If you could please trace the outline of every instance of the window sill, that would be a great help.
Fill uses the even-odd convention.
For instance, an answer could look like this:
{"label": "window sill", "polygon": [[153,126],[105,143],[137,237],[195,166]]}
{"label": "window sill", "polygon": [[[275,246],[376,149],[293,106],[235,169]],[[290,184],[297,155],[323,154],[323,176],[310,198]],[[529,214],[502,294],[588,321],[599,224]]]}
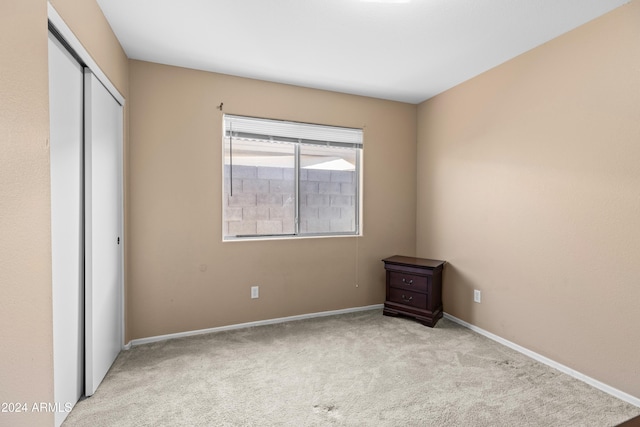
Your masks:
{"label": "window sill", "polygon": [[324,234],[312,235],[314,234],[304,235],[284,235],[239,237],[226,237],[222,239],[223,243],[245,242],[250,241],[262,241],[285,240],[300,240],[317,239],[340,238],[347,238],[362,237],[362,233],[348,233],[343,234],[334,234],[328,235]]}

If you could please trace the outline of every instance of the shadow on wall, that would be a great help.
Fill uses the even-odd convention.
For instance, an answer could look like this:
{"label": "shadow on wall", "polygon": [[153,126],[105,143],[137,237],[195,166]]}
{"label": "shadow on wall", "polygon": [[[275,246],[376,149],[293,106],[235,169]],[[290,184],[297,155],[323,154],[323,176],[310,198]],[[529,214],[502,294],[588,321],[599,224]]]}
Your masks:
{"label": "shadow on wall", "polygon": [[479,308],[479,304],[474,302],[474,289],[480,289],[479,285],[472,280],[470,276],[464,274],[462,270],[455,265],[448,261],[443,272],[443,306],[444,312],[470,323],[475,324]]}

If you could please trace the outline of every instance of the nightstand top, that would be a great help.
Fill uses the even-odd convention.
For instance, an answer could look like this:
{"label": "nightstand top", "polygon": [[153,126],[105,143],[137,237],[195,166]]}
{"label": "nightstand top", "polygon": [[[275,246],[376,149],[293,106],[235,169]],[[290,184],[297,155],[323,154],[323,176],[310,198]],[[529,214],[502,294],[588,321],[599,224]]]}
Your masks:
{"label": "nightstand top", "polygon": [[412,266],[417,266],[431,268],[437,268],[442,266],[447,262],[445,261],[421,258],[396,255],[382,260],[384,263]]}

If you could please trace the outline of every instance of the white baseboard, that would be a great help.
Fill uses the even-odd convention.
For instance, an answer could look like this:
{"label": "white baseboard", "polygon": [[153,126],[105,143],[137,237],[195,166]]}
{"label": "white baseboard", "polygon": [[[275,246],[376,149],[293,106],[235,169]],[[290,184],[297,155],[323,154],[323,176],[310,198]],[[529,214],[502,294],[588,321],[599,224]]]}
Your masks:
{"label": "white baseboard", "polygon": [[535,360],[560,371],[586,383],[602,391],[637,407],[640,407],[640,398],[631,395],[592,378],[573,369],[503,338],[462,320],[447,313],[444,313],[444,317],[467,328],[499,343],[523,354]]}
{"label": "white baseboard", "polygon": [[127,350],[134,346],[172,339],[217,332],[226,331],[251,327],[267,325],[288,322],[313,318],[330,316],[349,313],[379,309],[383,308],[383,303],[374,305],[327,311],[270,319],[244,323],[204,329],[163,335],[132,340],[122,348]]}

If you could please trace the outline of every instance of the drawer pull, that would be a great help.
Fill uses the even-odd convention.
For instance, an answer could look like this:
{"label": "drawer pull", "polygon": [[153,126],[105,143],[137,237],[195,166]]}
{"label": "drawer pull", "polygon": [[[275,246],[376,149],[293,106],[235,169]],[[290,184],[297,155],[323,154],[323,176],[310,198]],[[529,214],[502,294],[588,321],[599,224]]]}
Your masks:
{"label": "drawer pull", "polygon": [[401,297],[403,300],[408,302],[412,301],[413,297],[412,296],[408,298],[405,298],[407,297],[403,294]]}
{"label": "drawer pull", "polygon": [[402,282],[408,285],[412,285],[413,283],[413,279],[412,279],[408,281],[404,278],[402,278]]}

